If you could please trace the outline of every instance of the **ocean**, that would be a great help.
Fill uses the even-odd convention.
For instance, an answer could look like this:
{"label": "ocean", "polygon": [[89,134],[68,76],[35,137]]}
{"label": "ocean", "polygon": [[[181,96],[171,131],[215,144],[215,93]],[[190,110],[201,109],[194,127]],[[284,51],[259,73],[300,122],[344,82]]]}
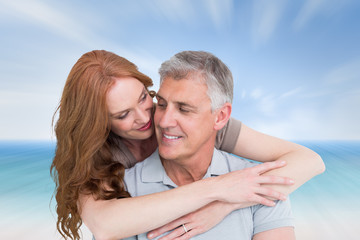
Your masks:
{"label": "ocean", "polygon": [[[360,208],[359,204],[360,192],[360,141],[304,141],[299,143],[312,149],[321,155],[327,167],[326,172],[312,179],[301,187],[290,196],[296,225],[295,232],[298,240],[336,240],[340,239],[355,240],[360,239]],[[0,239],[29,240],[45,240],[60,239],[60,235],[56,231],[56,216],[55,207],[56,203],[53,197],[54,186],[49,170],[55,149],[55,142],[47,141],[0,141],[0,217]],[[86,227],[82,227],[83,239],[91,239],[91,234]]]}

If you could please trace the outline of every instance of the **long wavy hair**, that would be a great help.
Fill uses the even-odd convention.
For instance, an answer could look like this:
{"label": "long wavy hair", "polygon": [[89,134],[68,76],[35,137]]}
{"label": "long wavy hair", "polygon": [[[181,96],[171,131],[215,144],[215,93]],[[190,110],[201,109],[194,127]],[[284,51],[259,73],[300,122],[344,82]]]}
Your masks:
{"label": "long wavy hair", "polygon": [[53,117],[53,125],[56,114],[58,114],[58,119],[55,125],[55,132],[57,140],[57,147],[50,171],[56,185],[55,196],[57,202],[56,211],[58,216],[57,221],[57,229],[63,237],[76,240],[80,239],[79,230],[82,223],[77,203],[81,194],[92,194],[95,199],[109,200],[115,198],[124,198],[129,196],[125,189],[123,180],[124,172],[124,166],[113,158],[111,147],[114,134],[110,134],[110,123],[106,100],[106,95],[116,78],[131,76],[143,83],[146,88],[152,85],[152,79],[138,71],[137,67],[128,60],[108,51],[100,50],[94,50],[83,55],[72,68],[67,79],[59,105]]}

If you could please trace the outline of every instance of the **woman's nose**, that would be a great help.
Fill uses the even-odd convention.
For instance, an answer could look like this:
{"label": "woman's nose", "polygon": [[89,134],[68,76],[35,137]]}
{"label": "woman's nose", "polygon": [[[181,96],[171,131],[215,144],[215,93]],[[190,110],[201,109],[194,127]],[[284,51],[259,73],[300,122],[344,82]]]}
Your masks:
{"label": "woman's nose", "polygon": [[147,110],[141,108],[137,108],[136,111],[136,116],[135,120],[140,123],[147,123],[149,120],[149,111],[145,111]]}

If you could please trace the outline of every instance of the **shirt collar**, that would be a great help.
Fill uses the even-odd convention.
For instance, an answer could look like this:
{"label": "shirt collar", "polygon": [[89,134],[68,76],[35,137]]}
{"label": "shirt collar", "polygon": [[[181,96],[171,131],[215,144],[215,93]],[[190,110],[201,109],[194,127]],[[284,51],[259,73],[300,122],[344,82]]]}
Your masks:
{"label": "shirt collar", "polygon": [[[166,185],[169,185],[173,187],[177,187],[177,185],[168,177],[164,168],[160,160],[158,149],[149,157],[145,161],[142,170],[142,182],[147,183],[162,182]],[[224,153],[214,148],[212,160],[207,172],[204,177],[205,178],[222,175],[229,172],[229,168],[227,163],[225,159]]]}
{"label": "shirt collar", "polygon": [[142,169],[142,182],[147,183],[163,182],[165,185],[169,185],[173,187],[177,187],[177,185],[168,177],[159,157],[158,149],[156,149],[156,151],[150,156],[145,160],[144,165]]}
{"label": "shirt collar", "polygon": [[225,174],[230,172],[228,164],[226,160],[226,158],[225,153],[214,148],[213,154],[212,161],[204,178],[209,177],[217,176]]}

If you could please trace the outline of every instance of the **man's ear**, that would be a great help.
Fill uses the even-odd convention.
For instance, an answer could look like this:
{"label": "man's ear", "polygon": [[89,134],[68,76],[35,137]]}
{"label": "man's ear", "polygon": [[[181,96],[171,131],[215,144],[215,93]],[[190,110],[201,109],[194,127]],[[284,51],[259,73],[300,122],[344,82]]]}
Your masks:
{"label": "man's ear", "polygon": [[232,109],[232,105],[229,103],[225,103],[221,108],[217,109],[215,113],[216,115],[214,127],[215,130],[219,130],[223,128],[227,123],[230,117]]}

